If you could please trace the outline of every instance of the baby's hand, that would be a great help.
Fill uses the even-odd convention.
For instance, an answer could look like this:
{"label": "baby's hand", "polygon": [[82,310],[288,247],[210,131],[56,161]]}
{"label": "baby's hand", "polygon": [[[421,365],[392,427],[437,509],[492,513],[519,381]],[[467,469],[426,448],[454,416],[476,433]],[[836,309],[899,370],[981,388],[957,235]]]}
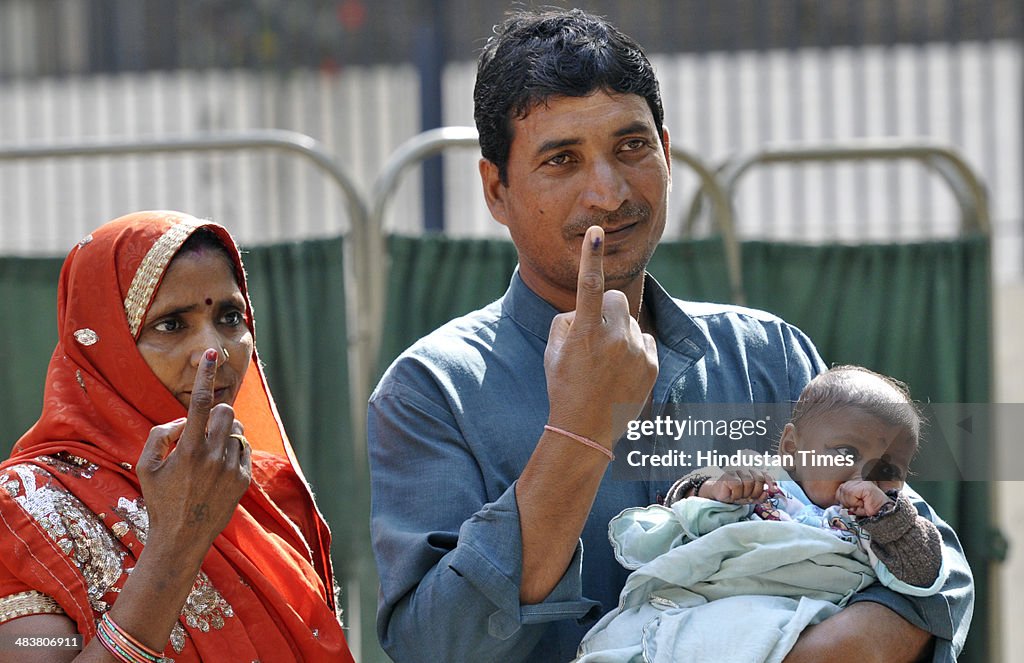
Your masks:
{"label": "baby's hand", "polygon": [[731,504],[748,504],[763,501],[769,496],[769,491],[775,487],[776,483],[774,478],[768,471],[761,469],[743,468],[727,469],[720,476],[708,480],[701,486],[697,494],[701,497]]}
{"label": "baby's hand", "polygon": [[889,497],[876,483],[859,479],[854,479],[841,484],[837,490],[836,497],[837,501],[853,515],[859,517],[868,517],[875,516],[882,508],[886,504],[892,501]]}

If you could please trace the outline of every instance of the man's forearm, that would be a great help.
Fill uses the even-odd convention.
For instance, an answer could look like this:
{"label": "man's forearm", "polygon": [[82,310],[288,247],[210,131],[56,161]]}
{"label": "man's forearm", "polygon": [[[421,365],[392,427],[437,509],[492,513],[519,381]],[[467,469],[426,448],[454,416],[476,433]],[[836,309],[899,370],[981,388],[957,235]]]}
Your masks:
{"label": "man's forearm", "polygon": [[520,599],[523,604],[533,604],[544,600],[563,576],[572,558],[608,463],[607,458],[583,445],[546,431],[516,485],[516,498],[519,510],[522,539],[522,575],[520,587]]}

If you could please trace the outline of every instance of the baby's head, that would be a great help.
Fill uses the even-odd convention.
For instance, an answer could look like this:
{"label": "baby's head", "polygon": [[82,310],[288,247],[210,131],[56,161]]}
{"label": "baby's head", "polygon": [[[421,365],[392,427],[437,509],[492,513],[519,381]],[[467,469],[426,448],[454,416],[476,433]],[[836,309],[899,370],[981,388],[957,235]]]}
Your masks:
{"label": "baby's head", "polygon": [[837,366],[817,376],[804,389],[782,434],[779,445],[779,453],[793,457],[790,473],[813,502],[823,509],[837,503],[836,492],[842,483],[852,479],[875,481],[884,489],[901,489],[908,473],[909,463],[917,451],[921,419],[920,411],[911,399],[906,384],[858,366]]}

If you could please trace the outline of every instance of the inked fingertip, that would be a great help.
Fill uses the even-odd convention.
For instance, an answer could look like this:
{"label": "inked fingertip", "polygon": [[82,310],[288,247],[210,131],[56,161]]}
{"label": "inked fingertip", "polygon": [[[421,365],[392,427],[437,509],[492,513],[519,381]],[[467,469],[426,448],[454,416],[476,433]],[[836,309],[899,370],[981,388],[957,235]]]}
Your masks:
{"label": "inked fingertip", "polygon": [[592,243],[592,247],[594,251],[598,251],[601,247],[603,239],[599,234],[593,238]]}

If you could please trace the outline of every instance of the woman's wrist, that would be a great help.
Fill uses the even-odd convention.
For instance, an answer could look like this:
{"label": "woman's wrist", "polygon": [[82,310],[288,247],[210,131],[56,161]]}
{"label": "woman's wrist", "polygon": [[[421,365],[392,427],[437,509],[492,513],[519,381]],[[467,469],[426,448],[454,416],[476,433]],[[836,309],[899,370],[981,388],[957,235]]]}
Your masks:
{"label": "woman's wrist", "polygon": [[124,630],[144,645],[157,651],[163,651],[187,598],[193,587],[207,549],[200,558],[194,548],[183,550],[180,545],[165,545],[160,538],[151,536],[122,590],[110,611],[111,618]]}

